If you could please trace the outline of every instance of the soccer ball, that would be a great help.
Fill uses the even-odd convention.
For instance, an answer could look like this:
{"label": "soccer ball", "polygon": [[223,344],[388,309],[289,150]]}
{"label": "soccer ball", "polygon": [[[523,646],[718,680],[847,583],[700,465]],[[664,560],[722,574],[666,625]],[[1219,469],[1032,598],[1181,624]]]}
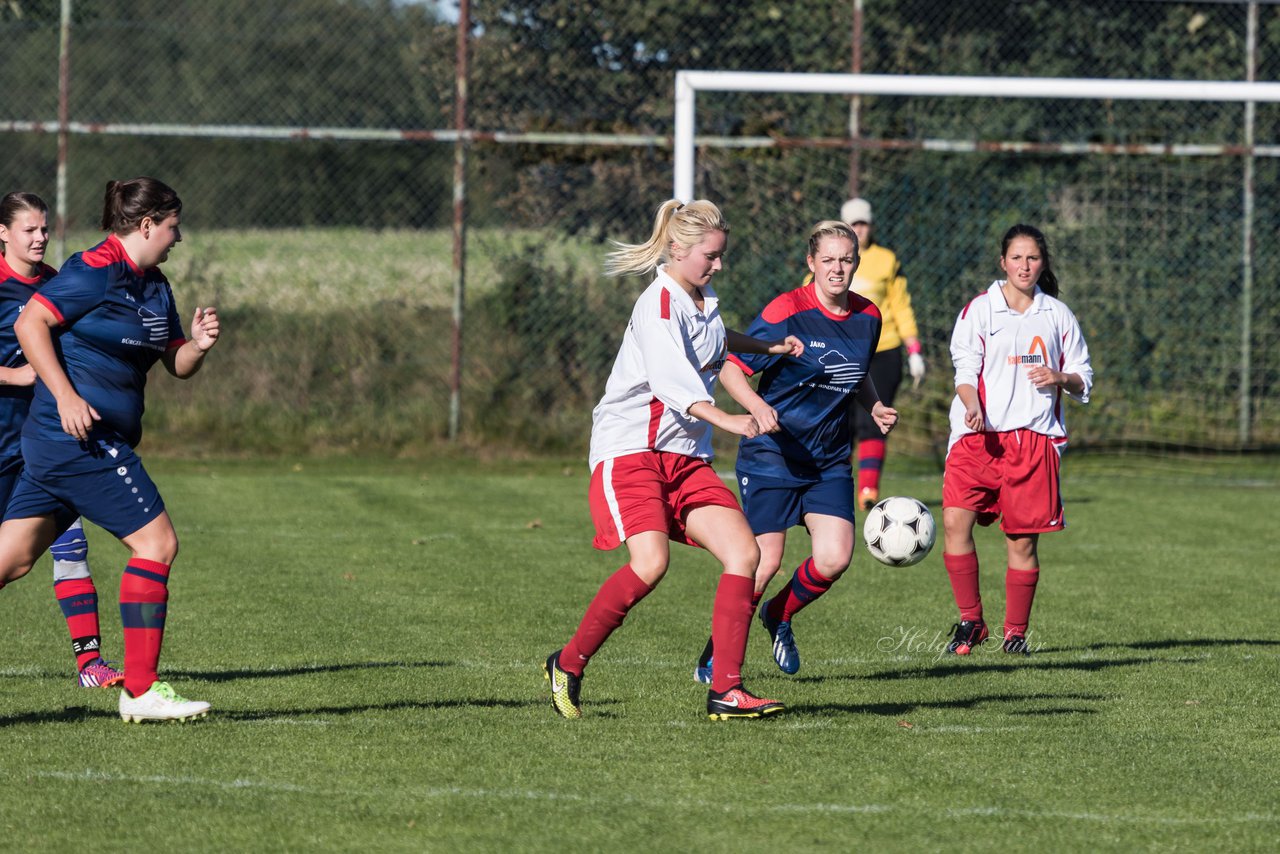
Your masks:
{"label": "soccer ball", "polygon": [[927,507],[915,498],[896,496],[883,499],[868,511],[863,526],[864,539],[871,555],[884,564],[901,567],[913,565],[921,561],[930,552],[935,540],[935,523]]}

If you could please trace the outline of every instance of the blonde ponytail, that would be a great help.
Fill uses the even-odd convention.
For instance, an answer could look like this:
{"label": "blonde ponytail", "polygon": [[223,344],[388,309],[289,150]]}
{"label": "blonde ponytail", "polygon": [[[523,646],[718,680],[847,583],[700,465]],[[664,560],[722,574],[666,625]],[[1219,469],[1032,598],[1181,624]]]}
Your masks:
{"label": "blonde ponytail", "polygon": [[615,249],[606,255],[605,274],[611,276],[619,276],[631,273],[649,273],[668,259],[672,242],[684,251],[700,243],[709,231],[729,232],[729,228],[717,206],[710,201],[698,200],[685,204],[674,198],[661,204],[657,211],[650,237],[643,244],[627,244],[614,241]]}

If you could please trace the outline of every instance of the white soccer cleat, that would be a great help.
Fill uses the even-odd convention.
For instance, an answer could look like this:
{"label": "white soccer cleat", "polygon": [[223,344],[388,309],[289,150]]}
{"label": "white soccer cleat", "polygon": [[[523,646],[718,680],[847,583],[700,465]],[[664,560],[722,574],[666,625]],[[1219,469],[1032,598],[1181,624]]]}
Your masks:
{"label": "white soccer cleat", "polygon": [[209,703],[201,701],[191,701],[178,695],[167,682],[156,681],[145,693],[135,698],[126,691],[121,691],[119,704],[120,715],[125,722],[168,721],[183,721],[207,716],[211,707]]}

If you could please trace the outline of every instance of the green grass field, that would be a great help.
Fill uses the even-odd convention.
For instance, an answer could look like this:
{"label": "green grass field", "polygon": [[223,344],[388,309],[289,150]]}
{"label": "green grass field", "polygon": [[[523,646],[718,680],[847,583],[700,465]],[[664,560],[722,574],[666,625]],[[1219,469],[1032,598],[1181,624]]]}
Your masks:
{"label": "green grass field", "polygon": [[[706,554],[677,548],[669,576],[595,659],[584,681],[584,719],[561,721],[544,695],[540,661],[567,638],[598,585],[623,559],[590,549],[583,462],[155,462],[152,466],[183,537],[161,670],[183,694],[214,703],[211,718],[188,725],[123,725],[114,693],[74,688],[65,626],[52,599],[48,561],[0,595],[5,642],[0,669],[0,781],[5,787],[0,849],[18,851],[135,851],[148,846],[182,850],[589,851],[1273,850],[1280,831],[1277,789],[1280,664],[1274,518],[1280,495],[1280,463],[1273,459],[1204,460],[1082,456],[1066,463],[1069,531],[1042,540],[1043,576],[1033,618],[1033,657],[1011,661],[989,644],[967,660],[942,659],[938,649],[954,617],[939,547],[916,568],[891,570],[859,552],[849,575],[794,623],[805,664],[795,678],[777,672],[757,623],[746,662],[750,686],[791,705],[784,717],[758,722],[709,723],[690,670],[709,628],[715,568]],[[125,553],[97,530],[92,537],[108,656],[121,650],[116,595]],[[940,479],[892,459],[886,489],[939,503]],[[1004,605],[998,537],[980,540],[988,617],[998,623]],[[805,557],[805,536],[794,533],[787,560]]]}

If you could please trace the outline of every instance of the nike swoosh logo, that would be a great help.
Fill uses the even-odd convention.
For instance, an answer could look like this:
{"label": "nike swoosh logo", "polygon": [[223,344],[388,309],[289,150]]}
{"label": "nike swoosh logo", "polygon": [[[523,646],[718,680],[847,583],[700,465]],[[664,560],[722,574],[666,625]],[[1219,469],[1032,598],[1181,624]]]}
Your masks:
{"label": "nike swoosh logo", "polygon": [[736,708],[740,705],[737,697],[734,697],[731,702],[729,699],[722,699],[717,701],[720,705],[725,706]]}
{"label": "nike swoosh logo", "polygon": [[1000,332],[1004,328],[1000,328],[998,329],[994,329],[989,331],[988,335],[994,335]]}

